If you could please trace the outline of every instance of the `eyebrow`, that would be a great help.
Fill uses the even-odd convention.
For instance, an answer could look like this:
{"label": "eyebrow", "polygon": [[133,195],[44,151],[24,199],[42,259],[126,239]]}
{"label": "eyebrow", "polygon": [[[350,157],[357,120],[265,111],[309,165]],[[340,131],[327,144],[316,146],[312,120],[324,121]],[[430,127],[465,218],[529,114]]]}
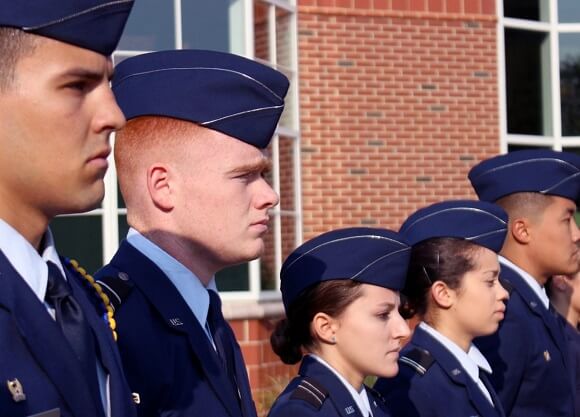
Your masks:
{"label": "eyebrow", "polygon": [[269,171],[272,167],[272,162],[268,159],[264,158],[259,161],[254,163],[245,164],[237,167],[229,171],[229,174],[235,174],[255,172]]}
{"label": "eyebrow", "polygon": [[[71,68],[59,76],[59,78],[80,78],[95,81],[100,81],[103,77],[103,72],[99,71],[90,70],[85,68]],[[109,78],[109,74],[107,74],[108,79]],[[112,73],[111,76],[112,78]]]}

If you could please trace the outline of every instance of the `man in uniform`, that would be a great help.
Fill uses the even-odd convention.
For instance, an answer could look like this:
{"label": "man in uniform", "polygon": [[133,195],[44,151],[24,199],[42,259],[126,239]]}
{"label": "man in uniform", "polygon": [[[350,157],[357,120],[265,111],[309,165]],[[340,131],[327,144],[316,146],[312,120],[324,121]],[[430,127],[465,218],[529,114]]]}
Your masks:
{"label": "man in uniform", "polygon": [[45,0],[0,1],[0,287],[0,414],[11,417],[28,416],[126,417],[135,413],[110,328],[96,312],[95,307],[104,308],[97,293],[90,290],[69,262],[58,256],[48,225],[56,215],[86,211],[97,207],[103,197],[110,133],[122,127],[125,121],[109,86],[112,69],[110,55],[116,47],[132,5],[133,0],[62,0],[57,2]]}
{"label": "man in uniform", "polygon": [[567,347],[561,319],[551,307],[544,286],[550,277],[557,274],[573,274],[578,270],[580,233],[575,222],[576,202],[580,196],[580,155],[544,150],[529,150],[509,153],[483,161],[470,171],[469,178],[480,199],[496,203],[507,211],[509,218],[508,234],[500,256],[501,271],[500,279],[510,293],[505,316],[496,334],[475,341],[494,369],[491,378],[508,416],[519,417],[574,416],[574,394],[568,361]]}
{"label": "man in uniform", "polygon": [[209,416],[254,417],[256,413],[241,352],[231,329],[223,317],[213,275],[223,268],[257,258],[264,251],[263,237],[268,228],[268,211],[278,203],[278,196],[262,177],[270,164],[265,152],[283,109],[288,80],[281,73],[256,62],[230,54],[209,51],[179,50],[141,55],[124,61],[117,67],[112,88],[129,123],[116,137],[115,156],[120,186],[127,208],[127,219],[131,229],[111,262],[96,275],[116,305],[115,318],[118,324],[118,342],[129,384],[139,402],[137,408],[141,416]]}

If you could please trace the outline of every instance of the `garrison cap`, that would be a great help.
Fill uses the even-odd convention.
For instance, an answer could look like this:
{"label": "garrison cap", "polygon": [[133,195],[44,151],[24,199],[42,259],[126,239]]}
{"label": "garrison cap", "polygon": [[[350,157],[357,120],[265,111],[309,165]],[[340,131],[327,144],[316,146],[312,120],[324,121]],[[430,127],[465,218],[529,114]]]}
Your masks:
{"label": "garrison cap", "polygon": [[117,66],[113,82],[113,89],[119,105],[128,120],[142,116],[164,116],[188,121],[223,133],[259,148],[266,148],[274,133],[276,126],[284,108],[284,99],[290,83],[282,73],[260,63],[229,53],[200,50],[171,50],[140,55],[124,60]]}
{"label": "garrison cap", "polygon": [[436,203],[418,210],[408,217],[401,227],[399,233],[408,241],[411,246],[432,238],[448,237],[462,239],[487,248],[497,253],[501,250],[507,233],[508,215],[501,207],[489,202],[470,200],[455,200]]}
{"label": "garrison cap", "polygon": [[320,282],[330,280],[351,280],[376,285],[398,291],[404,286],[405,279],[410,256],[410,247],[401,237],[398,233],[389,230],[376,228],[347,228],[328,232],[318,236],[296,248],[288,257],[283,264],[280,273],[282,298],[286,310],[304,290]]}
{"label": "garrison cap", "polygon": [[577,202],[580,197],[580,156],[572,153],[547,150],[523,150],[512,152],[485,160],[473,167],[469,173],[468,177],[480,200],[493,202],[510,194],[522,192],[532,192],[563,197]]}
{"label": "garrison cap", "polygon": [[133,0],[19,0],[0,0],[0,26],[17,28],[25,32],[40,35],[97,52],[108,57],[116,49],[129,14],[134,2]]}

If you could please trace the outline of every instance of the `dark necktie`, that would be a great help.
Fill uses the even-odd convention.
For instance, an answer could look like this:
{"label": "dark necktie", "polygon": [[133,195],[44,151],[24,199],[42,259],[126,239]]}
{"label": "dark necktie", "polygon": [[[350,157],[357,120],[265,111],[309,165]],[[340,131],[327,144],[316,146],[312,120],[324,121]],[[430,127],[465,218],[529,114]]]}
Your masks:
{"label": "dark necktie", "polygon": [[238,395],[238,391],[235,374],[235,361],[234,352],[230,335],[230,331],[227,323],[223,316],[221,309],[221,301],[219,296],[214,290],[208,290],[210,299],[210,303],[207,320],[218,353],[229,379],[232,384],[235,393]]}
{"label": "dark necktie", "polygon": [[63,333],[67,341],[72,348],[80,364],[84,376],[92,392],[95,401],[103,416],[102,406],[96,370],[96,357],[94,337],[82,311],[77,301],[73,298],[69,284],[64,278],[56,265],[50,261],[47,262],[48,268],[48,282],[45,300],[47,304],[55,310],[55,318]]}

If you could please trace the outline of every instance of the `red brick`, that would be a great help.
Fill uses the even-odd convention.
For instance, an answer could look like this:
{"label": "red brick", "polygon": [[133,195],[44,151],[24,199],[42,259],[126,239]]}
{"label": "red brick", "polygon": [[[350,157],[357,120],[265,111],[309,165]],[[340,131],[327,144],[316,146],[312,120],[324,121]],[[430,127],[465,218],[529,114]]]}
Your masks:
{"label": "red brick", "polygon": [[232,320],[234,321],[229,321],[229,323],[233,330],[236,338],[239,342],[242,342],[247,340],[247,336],[245,330],[245,320]]}

